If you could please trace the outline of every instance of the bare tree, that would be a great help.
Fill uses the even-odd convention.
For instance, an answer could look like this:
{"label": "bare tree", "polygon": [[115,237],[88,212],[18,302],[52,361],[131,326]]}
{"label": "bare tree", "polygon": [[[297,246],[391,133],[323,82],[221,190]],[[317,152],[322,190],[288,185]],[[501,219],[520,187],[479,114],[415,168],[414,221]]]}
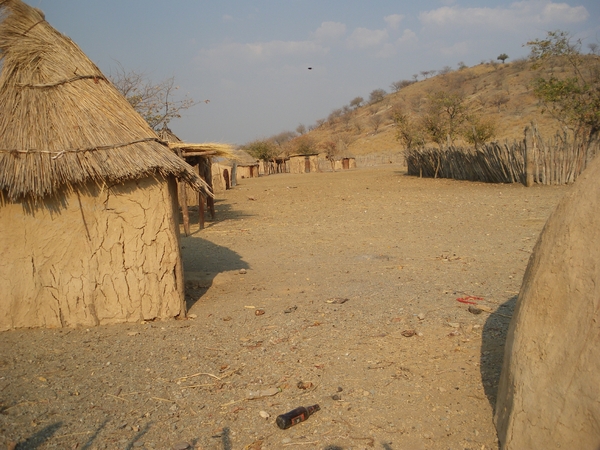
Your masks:
{"label": "bare tree", "polygon": [[305,126],[306,125],[301,124],[296,128],[296,132],[300,135],[301,135],[305,134],[307,130]]}
{"label": "bare tree", "polygon": [[406,80],[401,80],[399,81],[393,82],[390,86],[393,91],[397,92],[406,87],[414,83],[414,81]]}
{"label": "bare tree", "polygon": [[383,100],[387,94],[386,90],[380,89],[374,89],[370,94],[369,99],[369,103],[372,104],[377,103],[383,101]]}
{"label": "bare tree", "polygon": [[509,96],[504,93],[500,92],[501,93],[496,93],[490,100],[493,105],[497,107],[498,111],[499,113],[500,111],[502,106],[508,103],[510,99]]}
{"label": "bare tree", "polygon": [[350,112],[343,114],[340,119],[344,126],[344,128],[347,132],[350,128],[350,125],[353,118],[353,117],[352,113],[348,113]]}
{"label": "bare tree", "polygon": [[[182,117],[180,113],[200,103],[186,96],[181,100],[177,100],[176,93],[178,86],[176,86],[174,77],[168,78],[156,84],[151,81],[142,73],[135,71],[127,71],[119,63],[117,69],[109,77],[114,86],[120,91],[132,106],[148,123],[155,130],[167,125],[171,120]],[[209,104],[209,99],[203,101]]]}
{"label": "bare tree", "polygon": [[356,139],[356,138],[349,133],[341,133],[336,137],[338,137],[338,141],[337,145],[338,151],[342,153],[347,151],[349,147]]}
{"label": "bare tree", "polygon": [[270,140],[274,143],[280,147],[291,140],[296,137],[296,133],[292,131],[285,131],[271,137]]}
{"label": "bare tree", "polygon": [[355,109],[359,108],[362,104],[363,104],[364,100],[362,97],[356,97],[350,102],[349,106]]}
{"label": "bare tree", "polygon": [[324,151],[326,155],[326,159],[330,160],[332,171],[335,171],[335,160],[338,153],[338,147],[336,143],[332,141],[326,141],[319,144],[318,148]]}
{"label": "bare tree", "polygon": [[380,114],[374,114],[369,118],[369,122],[373,129],[374,133],[376,133],[383,122],[384,121],[384,117]]}

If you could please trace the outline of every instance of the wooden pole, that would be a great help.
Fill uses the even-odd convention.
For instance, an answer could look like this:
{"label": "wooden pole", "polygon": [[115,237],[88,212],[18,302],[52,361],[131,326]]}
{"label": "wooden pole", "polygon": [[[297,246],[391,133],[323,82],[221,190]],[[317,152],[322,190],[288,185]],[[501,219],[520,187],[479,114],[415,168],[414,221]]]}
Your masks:
{"label": "wooden pole", "polygon": [[525,129],[525,187],[532,187],[534,183],[534,140],[532,130],[528,125]]}
{"label": "wooden pole", "polygon": [[[212,163],[211,158],[207,158],[203,161],[204,167],[204,177],[209,187],[211,193],[214,194],[212,174]],[[214,220],[215,218],[215,209],[214,198],[210,196],[207,196],[206,199],[207,204],[207,208],[211,215],[211,219]]]}
{"label": "wooden pole", "polygon": [[189,212],[187,202],[186,184],[182,182],[178,182],[178,186],[180,195],[179,195],[181,207],[182,211],[183,219],[184,232],[186,236],[190,236],[190,227]]}
{"label": "wooden pole", "polygon": [[237,162],[234,161],[232,166],[231,173],[231,186],[234,187],[237,185]]}
{"label": "wooden pole", "polygon": [[[182,210],[184,230],[185,236],[190,236],[190,231],[189,212],[187,202],[187,196],[186,187],[185,183],[179,182],[178,183],[179,197],[180,205]],[[177,153],[179,157],[183,160],[181,150],[178,150]]]}
{"label": "wooden pole", "polygon": [[203,194],[199,194],[199,203],[198,207],[199,221],[199,229],[201,230],[205,228],[205,213],[204,204],[205,202]]}

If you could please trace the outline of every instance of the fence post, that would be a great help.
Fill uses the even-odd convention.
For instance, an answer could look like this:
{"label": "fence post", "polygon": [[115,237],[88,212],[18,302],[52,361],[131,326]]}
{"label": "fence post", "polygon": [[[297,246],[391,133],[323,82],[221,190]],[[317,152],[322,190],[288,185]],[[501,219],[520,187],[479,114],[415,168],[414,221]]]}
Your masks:
{"label": "fence post", "polygon": [[528,125],[525,129],[525,187],[532,187],[534,183],[534,140],[532,130]]}
{"label": "fence post", "polygon": [[237,162],[234,161],[232,166],[231,173],[231,186],[233,187],[237,186]]}

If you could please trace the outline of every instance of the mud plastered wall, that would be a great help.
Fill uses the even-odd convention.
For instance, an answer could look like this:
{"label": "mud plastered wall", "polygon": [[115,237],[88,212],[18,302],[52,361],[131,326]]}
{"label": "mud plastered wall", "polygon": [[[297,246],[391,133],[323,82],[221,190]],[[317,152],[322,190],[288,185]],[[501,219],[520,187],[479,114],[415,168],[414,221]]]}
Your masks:
{"label": "mud plastered wall", "polygon": [[20,203],[0,206],[0,325],[0,330],[28,327],[62,327],[85,326],[173,317],[184,312],[183,273],[180,252],[175,180],[146,178],[114,186],[87,185],[78,191],[61,197],[59,202],[49,200],[32,211]]}
{"label": "mud plastered wall", "polygon": [[495,419],[502,450],[561,448],[596,450],[600,448],[600,264],[600,159],[596,158],[561,201],[547,223],[535,248],[526,271],[514,315],[508,331],[503,368],[498,391]]}

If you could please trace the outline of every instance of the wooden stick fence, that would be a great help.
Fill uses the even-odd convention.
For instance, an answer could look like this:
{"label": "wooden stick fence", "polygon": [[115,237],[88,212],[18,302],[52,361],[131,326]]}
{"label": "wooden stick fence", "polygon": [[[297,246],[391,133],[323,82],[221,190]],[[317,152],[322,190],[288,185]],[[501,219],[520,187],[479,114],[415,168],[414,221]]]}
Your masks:
{"label": "wooden stick fence", "polygon": [[583,142],[568,137],[567,133],[557,134],[553,139],[547,140],[542,139],[535,125],[527,128],[524,141],[500,144],[496,142],[487,144],[474,148],[449,147],[440,149],[436,148],[410,149],[406,152],[408,174],[416,176],[499,183],[512,183],[519,182],[529,186],[535,184],[566,184],[574,182],[577,177],[600,151],[600,142]]}

